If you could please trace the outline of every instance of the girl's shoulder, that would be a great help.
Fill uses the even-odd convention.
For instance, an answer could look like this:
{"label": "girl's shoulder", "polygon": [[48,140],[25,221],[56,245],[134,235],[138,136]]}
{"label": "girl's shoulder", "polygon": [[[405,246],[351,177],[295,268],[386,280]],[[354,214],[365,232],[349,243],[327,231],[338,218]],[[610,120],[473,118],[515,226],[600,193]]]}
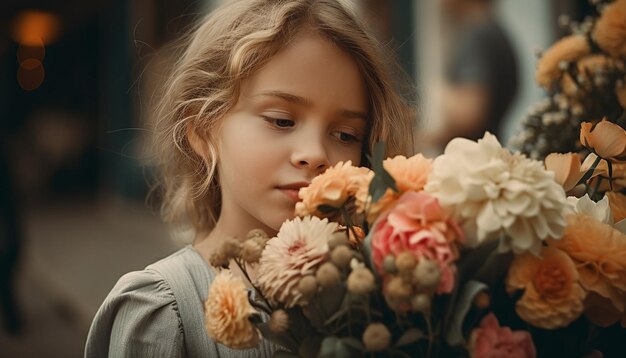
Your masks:
{"label": "girl's shoulder", "polygon": [[205,301],[211,281],[216,277],[214,273],[192,246],[188,245],[167,257],[156,262],[139,271],[129,272],[120,278],[107,297],[105,301],[123,297],[130,294],[137,294],[146,293],[152,299],[148,301],[157,301],[161,304],[191,299]]}
{"label": "girl's shoulder", "polygon": [[190,245],[142,270],[128,273],[121,277],[111,291],[96,314],[88,336],[85,354],[90,357],[105,356],[179,356],[188,350],[184,341],[191,339],[188,334],[197,335],[203,326],[202,303],[206,298],[209,286],[214,276],[213,272],[199,255]]}

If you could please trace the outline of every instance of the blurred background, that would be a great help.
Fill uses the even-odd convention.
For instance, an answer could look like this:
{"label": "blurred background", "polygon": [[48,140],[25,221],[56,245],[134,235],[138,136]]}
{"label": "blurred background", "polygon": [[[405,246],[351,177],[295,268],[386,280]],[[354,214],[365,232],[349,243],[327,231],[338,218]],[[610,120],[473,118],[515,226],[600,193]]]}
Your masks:
{"label": "blurred background", "polygon": [[[154,64],[155,52],[178,37],[196,18],[218,4],[219,0],[108,0],[79,1],[7,0],[0,3],[0,276],[0,357],[81,357],[89,325],[101,302],[120,276],[129,271],[138,270],[178,249],[183,244],[174,240],[159,217],[157,207],[146,204],[148,168],[142,166],[138,143],[152,81],[162,75]],[[420,116],[417,149],[436,154],[451,136],[473,137],[487,129],[497,134],[503,143],[515,132],[528,107],[545,95],[534,82],[535,52],[546,47],[562,34],[557,24],[558,15],[565,14],[578,21],[592,10],[587,0],[387,0],[363,0],[352,2],[378,36],[395,54],[416,91]]]}

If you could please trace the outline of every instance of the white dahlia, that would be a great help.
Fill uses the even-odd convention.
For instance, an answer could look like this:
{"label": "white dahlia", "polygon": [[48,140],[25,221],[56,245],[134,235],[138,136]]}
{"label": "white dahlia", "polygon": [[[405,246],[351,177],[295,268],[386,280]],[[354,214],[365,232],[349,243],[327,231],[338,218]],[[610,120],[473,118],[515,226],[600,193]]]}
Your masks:
{"label": "white dahlia", "polygon": [[328,242],[339,226],[327,220],[314,217],[297,218],[283,223],[276,237],[269,240],[262,254],[259,265],[257,283],[265,295],[272,300],[284,304],[287,308],[306,303],[301,292],[297,288],[301,278],[310,275],[314,275],[318,267],[324,261],[329,249]]}
{"label": "white dahlia", "polygon": [[425,190],[436,196],[442,205],[450,209],[462,225],[467,237],[466,245],[475,246],[486,240],[501,238],[501,249],[518,253],[526,251],[539,254],[542,240],[549,238],[560,238],[566,225],[564,217],[569,206],[563,189],[554,179],[554,173],[546,170],[541,162],[529,159],[522,154],[513,154],[503,148],[494,135],[487,132],[484,137],[476,142],[459,138],[453,139],[446,147],[444,154],[435,159]]}

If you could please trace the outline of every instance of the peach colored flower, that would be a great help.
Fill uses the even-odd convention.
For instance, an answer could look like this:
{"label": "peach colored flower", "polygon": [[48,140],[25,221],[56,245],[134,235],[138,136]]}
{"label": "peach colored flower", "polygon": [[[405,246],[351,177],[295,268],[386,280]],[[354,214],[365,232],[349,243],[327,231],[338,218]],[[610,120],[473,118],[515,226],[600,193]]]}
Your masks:
{"label": "peach colored flower", "polygon": [[523,290],[523,296],[517,301],[515,309],[520,317],[531,324],[544,329],[553,329],[566,326],[580,316],[583,311],[583,301],[586,293],[578,282],[579,274],[573,261],[567,254],[553,247],[546,247],[541,252],[542,258],[526,253],[515,257],[510,267],[506,281],[507,290],[510,294],[517,290]]}
{"label": "peach colored flower", "polygon": [[[598,192],[615,191],[619,191],[626,188],[626,162],[612,162],[612,171],[610,180],[607,160],[601,159],[587,183],[592,188],[596,188],[598,180],[602,180],[598,188]],[[590,170],[592,165],[598,157],[595,153],[589,153],[581,165],[581,171],[586,172]]]}
{"label": "peach colored flower", "polygon": [[313,215],[320,217],[325,217],[330,214],[319,211],[319,207],[322,205],[338,208],[345,204],[348,199],[367,188],[374,174],[370,169],[362,167],[353,167],[351,161],[344,162],[340,162],[333,167],[329,168],[322,174],[314,178],[309,186],[300,189],[299,194],[301,201],[296,204],[296,215],[300,216]]}
{"label": "peach colored flower", "polygon": [[299,282],[305,276],[314,275],[318,267],[324,262],[329,251],[328,241],[333,237],[333,233],[337,230],[338,225],[327,220],[314,217],[301,218],[297,217],[294,219],[283,223],[276,237],[269,240],[263,251],[259,264],[257,282],[260,288],[269,299],[283,304],[288,308],[298,304],[305,304],[306,300],[298,289]]}
{"label": "peach colored flower", "polygon": [[545,158],[544,162],[547,170],[553,171],[555,174],[555,180],[563,187],[566,192],[574,188],[574,187],[585,173],[581,169],[581,157],[576,153],[568,153],[564,154],[556,153],[551,153]]}
{"label": "peach colored flower", "polygon": [[609,121],[605,118],[594,125],[590,122],[585,122],[581,123],[580,141],[582,145],[589,149],[602,158],[613,161],[618,161],[626,159],[626,131],[618,125]]}
{"label": "peach colored flower", "polygon": [[442,210],[436,198],[424,192],[407,192],[401,196],[396,206],[386,213],[382,215],[373,227],[373,235],[371,244],[373,261],[377,270],[381,275],[385,275],[383,260],[389,255],[397,256],[404,252],[409,251],[418,259],[428,259],[437,262],[441,271],[441,279],[437,289],[437,293],[449,293],[453,289],[455,268],[453,264],[457,257],[456,245],[464,239],[464,235],[457,224]]}
{"label": "peach colored flower", "polygon": [[626,20],[626,0],[616,0],[605,8],[595,25],[592,35],[593,40],[597,43],[600,48],[615,57],[626,57]]}
{"label": "peach colored flower", "polygon": [[211,284],[207,299],[204,304],[205,314],[205,324],[209,337],[218,342],[232,348],[239,349],[252,348],[258,346],[259,342],[260,334],[249,319],[250,316],[257,313],[248,300],[248,293],[246,287],[240,278],[236,278],[228,271],[221,271],[215,278]]}
{"label": "peach colored flower", "polygon": [[482,320],[479,327],[473,329],[470,337],[469,350],[471,358],[532,358],[536,357],[536,350],[530,333],[526,331],[513,331],[508,327],[501,327],[496,317],[493,313],[489,313]]}
{"label": "peach colored flower", "polygon": [[604,305],[612,306],[619,314],[607,317],[602,313],[607,310],[599,311],[586,306],[585,313],[593,322],[603,326],[614,323],[624,317],[626,310],[626,235],[615,229],[608,223],[603,223],[588,215],[578,213],[567,217],[568,225],[561,240],[550,241],[549,244],[568,254],[574,262],[578,270],[582,287],[598,295],[605,301]]}
{"label": "peach colored flower", "polygon": [[538,61],[535,78],[539,85],[547,89],[549,89],[556,80],[558,80],[562,73],[559,64],[563,61],[572,62],[590,53],[591,49],[586,38],[581,35],[572,35],[563,38],[553,44],[553,46],[547,50]]}
{"label": "peach colored flower", "polygon": [[609,203],[615,224],[626,218],[626,195],[616,192],[611,191],[606,193],[607,198],[608,196]]}
{"label": "peach colored flower", "polygon": [[396,156],[392,158],[388,158],[383,161],[383,166],[395,180],[399,192],[403,193],[409,191],[417,191],[422,190],[426,182],[432,166],[432,159],[426,158],[421,154],[417,154],[408,158],[401,155]]}
{"label": "peach colored flower", "polygon": [[378,216],[383,212],[389,209],[402,194],[408,191],[418,191],[422,190],[426,183],[427,179],[432,167],[432,159],[426,158],[421,154],[417,154],[407,159],[405,156],[399,155],[392,158],[388,158],[383,161],[383,166],[388,173],[392,176],[395,181],[398,192],[388,189],[383,196],[376,202],[371,204],[368,210],[368,223],[373,223]]}

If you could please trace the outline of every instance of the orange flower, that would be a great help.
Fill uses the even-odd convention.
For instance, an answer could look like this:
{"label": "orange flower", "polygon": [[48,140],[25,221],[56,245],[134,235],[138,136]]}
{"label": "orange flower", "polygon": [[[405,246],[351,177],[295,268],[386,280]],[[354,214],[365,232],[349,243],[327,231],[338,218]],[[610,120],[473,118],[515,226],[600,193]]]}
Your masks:
{"label": "orange flower", "polygon": [[601,49],[616,57],[626,57],[626,20],[626,0],[617,0],[605,8],[595,26],[592,35],[593,39]]}
{"label": "orange flower", "polygon": [[432,159],[425,158],[423,155],[419,153],[411,157],[407,158],[405,156],[399,155],[392,158],[388,158],[383,161],[383,166],[395,181],[398,192],[388,189],[383,196],[377,202],[372,204],[368,212],[368,222],[373,223],[380,214],[390,208],[402,194],[408,191],[419,191],[423,189],[432,168]]}
{"label": "orange flower", "polygon": [[236,278],[228,271],[221,271],[216,277],[210,286],[208,295],[205,305],[205,323],[208,335],[214,340],[227,346],[232,348],[239,349],[252,348],[258,346],[260,337],[258,331],[248,318],[256,312],[249,302],[246,288],[242,280]]}
{"label": "orange flower", "polygon": [[[607,161],[603,159],[598,163],[591,177],[587,182],[591,188],[596,188],[597,182],[601,178],[602,181],[598,187],[598,192],[614,191],[618,191],[626,188],[626,162],[612,163],[612,171],[610,181],[609,178],[609,173]],[[581,171],[585,173],[590,170],[592,165],[598,157],[595,153],[590,153],[583,162],[581,166]]]}
{"label": "orange flower", "polygon": [[545,163],[546,169],[554,172],[556,181],[563,186],[565,191],[568,191],[574,188],[574,187],[586,172],[581,171],[581,159],[579,155],[575,153],[568,153],[564,154],[556,153],[550,153],[545,159]]}
{"label": "orange flower", "polygon": [[626,218],[626,195],[616,192],[611,191],[606,193],[607,197],[608,196],[610,208],[614,218],[614,222],[616,223]]}
{"label": "orange flower", "polygon": [[506,281],[508,293],[512,293],[517,290],[524,290],[523,296],[516,303],[516,311],[520,317],[531,324],[544,329],[553,329],[566,326],[580,316],[583,311],[583,300],[585,296],[585,292],[578,282],[579,276],[573,261],[567,254],[552,247],[545,247],[541,253],[543,258],[539,258],[532,254],[525,253],[516,257],[510,267]]}
{"label": "orange flower", "polygon": [[555,43],[542,56],[538,62],[535,76],[537,83],[548,90],[557,79],[561,76],[562,72],[558,65],[563,61],[574,61],[590,53],[590,47],[585,37],[580,35],[572,35],[563,38]]}
{"label": "orange flower", "polygon": [[296,215],[303,217],[307,215],[314,215],[321,218],[329,215],[320,211],[319,206],[325,205],[338,208],[345,204],[350,197],[367,188],[373,176],[373,172],[367,168],[352,166],[351,160],[344,163],[341,162],[328,169],[322,174],[314,178],[309,186],[300,189],[299,196],[302,201],[296,204]]}
{"label": "orange flower", "polygon": [[594,126],[591,122],[585,122],[581,123],[580,141],[582,145],[586,147],[601,157],[608,160],[615,161],[626,159],[626,131],[618,125],[609,121],[605,118]]}
{"label": "orange flower", "polygon": [[606,309],[599,310],[597,305],[587,305],[584,313],[595,323],[604,326],[614,323],[622,318],[626,312],[626,235],[613,228],[610,224],[605,224],[585,214],[574,214],[567,217],[568,226],[562,239],[549,241],[549,245],[557,248],[567,253],[576,264],[580,277],[581,285],[587,290],[601,296],[589,298],[595,300],[600,299],[605,301],[605,306],[612,306],[611,310],[620,313],[616,315],[606,316]]}

